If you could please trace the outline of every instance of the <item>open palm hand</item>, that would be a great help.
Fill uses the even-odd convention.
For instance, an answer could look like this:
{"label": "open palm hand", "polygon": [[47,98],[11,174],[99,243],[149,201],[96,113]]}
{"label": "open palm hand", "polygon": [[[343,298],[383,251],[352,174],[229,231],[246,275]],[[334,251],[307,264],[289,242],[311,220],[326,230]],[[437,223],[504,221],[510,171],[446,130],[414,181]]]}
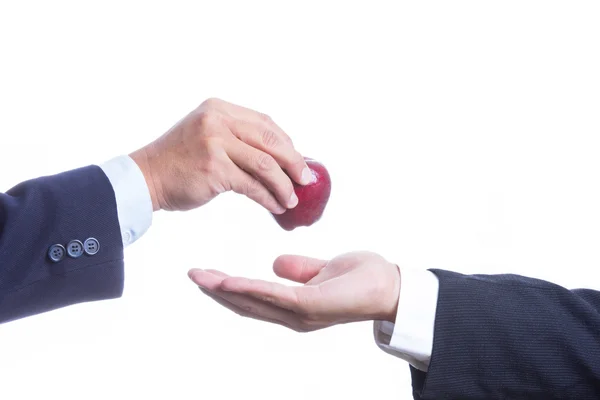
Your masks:
{"label": "open palm hand", "polygon": [[311,331],[342,323],[369,320],[385,320],[394,321],[400,287],[400,275],[398,267],[377,254],[366,252],[346,253],[328,261],[299,256],[288,255],[277,258],[274,263],[274,272],[280,277],[303,284],[302,286],[288,286],[273,282],[237,277],[231,277],[221,271],[192,269],[188,275],[205,293],[218,303],[243,316],[279,324],[298,331]]}

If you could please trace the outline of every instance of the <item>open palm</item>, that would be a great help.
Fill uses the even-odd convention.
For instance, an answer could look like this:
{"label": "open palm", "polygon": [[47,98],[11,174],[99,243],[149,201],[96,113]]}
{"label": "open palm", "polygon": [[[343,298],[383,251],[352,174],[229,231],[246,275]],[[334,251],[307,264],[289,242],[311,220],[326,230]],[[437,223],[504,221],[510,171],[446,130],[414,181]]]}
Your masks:
{"label": "open palm", "polygon": [[222,272],[214,270],[191,270],[189,276],[212,299],[240,315],[286,326],[297,331],[310,331],[342,323],[367,320],[394,320],[400,287],[400,277],[398,268],[377,254],[365,252],[346,253],[328,261],[299,256],[281,256],[274,261],[274,272],[280,277],[303,284],[302,286],[288,286],[277,283],[238,277],[231,277]]}

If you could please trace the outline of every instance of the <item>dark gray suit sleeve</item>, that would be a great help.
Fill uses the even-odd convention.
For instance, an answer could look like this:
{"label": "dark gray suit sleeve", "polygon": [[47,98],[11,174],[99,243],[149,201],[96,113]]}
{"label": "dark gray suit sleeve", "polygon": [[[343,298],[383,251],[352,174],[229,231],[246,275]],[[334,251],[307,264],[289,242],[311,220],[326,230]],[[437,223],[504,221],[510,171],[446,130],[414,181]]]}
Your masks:
{"label": "dark gray suit sleeve", "polygon": [[[102,170],[95,165],[56,175],[35,179],[19,184],[5,193],[0,193],[0,323],[83,302],[120,297],[123,289],[123,247],[114,192],[110,182]],[[76,247],[72,257],[59,251],[49,254],[52,245],[59,245],[69,250],[69,242],[76,240],[83,244],[90,238],[97,239],[99,247],[89,248],[87,253]]]}
{"label": "dark gray suit sleeve", "polygon": [[440,284],[432,355],[427,373],[411,368],[414,399],[600,399],[600,293],[589,289],[569,290],[549,282],[513,275],[466,275],[440,270],[432,270],[439,279]]}

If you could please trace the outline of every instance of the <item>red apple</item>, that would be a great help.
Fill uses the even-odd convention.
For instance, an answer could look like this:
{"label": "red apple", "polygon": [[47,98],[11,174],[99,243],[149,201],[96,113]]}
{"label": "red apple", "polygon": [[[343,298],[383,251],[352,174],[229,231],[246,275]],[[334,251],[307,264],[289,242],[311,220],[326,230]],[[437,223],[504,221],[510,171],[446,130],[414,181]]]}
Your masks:
{"label": "red apple", "polygon": [[290,231],[300,226],[309,226],[318,221],[321,217],[329,199],[331,190],[331,180],[328,172],[324,165],[310,158],[305,158],[307,165],[311,171],[313,177],[312,182],[304,186],[294,183],[294,189],[299,201],[295,208],[286,210],[283,214],[278,215],[274,214],[273,215],[278,224],[285,230]]}

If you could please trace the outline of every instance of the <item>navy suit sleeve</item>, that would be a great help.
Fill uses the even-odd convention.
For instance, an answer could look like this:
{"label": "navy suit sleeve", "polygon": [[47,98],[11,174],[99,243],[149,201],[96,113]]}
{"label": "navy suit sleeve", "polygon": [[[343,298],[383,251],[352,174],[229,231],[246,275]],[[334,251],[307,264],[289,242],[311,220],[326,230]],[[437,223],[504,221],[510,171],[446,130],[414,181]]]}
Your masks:
{"label": "navy suit sleeve", "polygon": [[[22,183],[0,195],[0,323],[83,302],[120,297],[123,289],[123,248],[114,192],[109,180],[98,166],[90,166],[56,175],[39,178]],[[100,242],[99,252],[92,256],[85,254],[78,258],[67,257],[56,263],[52,262],[48,256],[48,249],[54,244],[65,246],[73,239],[83,242],[89,238],[95,238]]]}
{"label": "navy suit sleeve", "polygon": [[600,399],[600,292],[586,289],[569,290],[549,282],[513,275],[474,275],[468,276],[446,271],[432,270],[439,279],[440,284],[432,354],[427,374],[411,368],[414,399]]}

